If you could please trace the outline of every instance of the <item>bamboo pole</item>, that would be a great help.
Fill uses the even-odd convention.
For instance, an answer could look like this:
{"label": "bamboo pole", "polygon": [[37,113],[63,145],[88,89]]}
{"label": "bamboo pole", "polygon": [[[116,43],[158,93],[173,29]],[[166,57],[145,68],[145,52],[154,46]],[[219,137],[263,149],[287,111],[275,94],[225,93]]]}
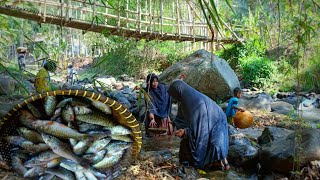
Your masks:
{"label": "bamboo pole", "polygon": [[152,0],[149,0],[149,18],[150,24],[149,22],[150,30],[151,31],[153,31],[152,26],[152,19],[153,21],[152,12]]}
{"label": "bamboo pole", "polygon": [[[127,2],[130,0],[127,0],[126,3],[126,26],[128,29],[128,21],[129,15],[128,11],[129,7],[129,3]],[[107,8],[106,7],[106,9],[107,9]]]}
{"label": "bamboo pole", "polygon": [[162,36],[163,32],[163,2],[164,1],[160,0],[160,33]]}
{"label": "bamboo pole", "polygon": [[118,1],[118,19],[117,17],[118,21],[117,19],[117,25],[119,29],[121,24],[120,11],[120,1]]}
{"label": "bamboo pole", "polygon": [[176,0],[176,24],[177,30],[177,34],[179,37],[181,32],[180,31],[180,20],[179,5],[179,0]]}

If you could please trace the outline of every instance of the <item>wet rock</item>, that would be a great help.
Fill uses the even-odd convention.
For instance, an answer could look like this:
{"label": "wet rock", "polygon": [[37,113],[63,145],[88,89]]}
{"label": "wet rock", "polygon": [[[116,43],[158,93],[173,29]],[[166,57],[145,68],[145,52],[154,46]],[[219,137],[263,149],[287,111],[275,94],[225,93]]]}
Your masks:
{"label": "wet rock", "polygon": [[240,132],[246,135],[246,137],[250,138],[249,139],[254,141],[257,142],[258,137],[260,137],[263,131],[263,129],[259,128],[247,128],[245,129],[239,129],[239,133]]}
{"label": "wet rock", "polygon": [[120,75],[118,78],[123,81],[134,81],[132,80],[134,79],[126,74],[122,74],[124,75]]}
{"label": "wet rock", "polygon": [[257,163],[258,151],[256,148],[250,145],[233,145],[229,147],[228,161],[232,164],[236,166],[253,167],[255,167]]}
{"label": "wet rock", "polygon": [[[106,76],[102,76],[104,77],[100,77],[96,79],[96,80],[101,82],[107,86],[111,87],[115,82],[116,84],[116,79],[114,77]],[[100,83],[96,83],[98,84]],[[98,86],[100,85],[96,85]]]}
{"label": "wet rock", "polygon": [[291,96],[286,98],[281,99],[281,100],[286,102],[294,106],[295,107],[297,106],[297,102],[298,100],[298,105],[307,98],[303,97],[304,96]]}
{"label": "wet rock", "polygon": [[115,83],[112,85],[116,90],[120,90],[124,88],[124,85],[121,83]]}
{"label": "wet rock", "polygon": [[275,113],[287,115],[290,113],[292,113],[294,110],[294,106],[289,103],[282,101],[275,101],[277,102],[272,102],[271,105],[271,111]]}
{"label": "wet rock", "polygon": [[0,102],[0,118],[4,117],[8,112],[9,111],[17,104],[13,102]]}
{"label": "wet rock", "polygon": [[271,111],[271,102],[273,101],[271,96],[265,93],[260,93],[262,94],[251,95],[247,94],[243,94],[243,95],[239,100],[239,105],[240,107],[244,107],[246,109],[256,110],[260,110]]}
{"label": "wet rock", "polygon": [[121,97],[117,99],[118,102],[122,104],[127,108],[130,109],[131,108],[131,104],[125,97]]}
{"label": "wet rock", "polygon": [[[311,161],[320,160],[320,130],[316,129],[304,129],[299,131],[292,133],[286,137],[276,141],[272,141],[272,142],[264,145],[260,148],[259,153],[259,158],[261,165],[262,169],[266,172],[274,171],[284,173],[291,173],[295,163],[295,167],[303,167]],[[298,161],[294,162],[294,158],[298,158]]]}
{"label": "wet rock", "polygon": [[202,49],[195,52],[184,59],[174,64],[168,68],[163,71],[159,76],[160,81],[169,84],[173,80],[178,78],[181,74],[186,74],[186,78],[184,80],[191,86],[213,99],[223,99],[233,94],[233,89],[240,86],[237,76],[225,60],[218,57],[219,56],[214,55],[207,51]]}
{"label": "wet rock", "polygon": [[11,79],[13,78],[5,77],[1,77],[0,80],[0,95],[5,95],[12,94],[14,92],[16,84],[15,80]]}
{"label": "wet rock", "polygon": [[147,151],[141,152],[139,156],[139,160],[144,161],[149,161],[153,163],[154,165],[158,165],[173,158],[173,154],[168,150],[161,150],[159,151]]}
{"label": "wet rock", "polygon": [[251,145],[250,139],[248,137],[247,138],[245,134],[241,133],[237,133],[237,134],[230,135],[229,138],[229,143],[230,147],[232,145]]}
{"label": "wet rock", "polygon": [[261,144],[266,144],[273,141],[281,139],[286,137],[290,134],[294,132],[290,130],[282,128],[269,126],[270,127],[266,127],[262,133],[262,134],[258,139],[258,143]]}
{"label": "wet rock", "polygon": [[234,126],[230,125],[228,125],[229,136],[234,135],[238,133],[240,132],[237,130],[236,129]]}

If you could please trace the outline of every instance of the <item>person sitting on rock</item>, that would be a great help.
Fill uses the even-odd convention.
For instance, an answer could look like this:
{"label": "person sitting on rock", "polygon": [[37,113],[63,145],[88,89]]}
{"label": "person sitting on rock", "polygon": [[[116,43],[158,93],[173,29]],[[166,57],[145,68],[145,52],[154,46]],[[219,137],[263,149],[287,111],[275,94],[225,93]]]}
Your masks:
{"label": "person sitting on rock", "polygon": [[53,87],[51,83],[50,82],[50,76],[49,71],[52,72],[54,72],[56,69],[56,63],[52,61],[45,61],[43,64],[43,68],[40,69],[36,75],[34,85],[36,89],[36,92],[40,93],[53,90]]}
{"label": "person sitting on rock", "polygon": [[178,117],[185,121],[185,126],[175,131],[175,135],[181,138],[179,154],[179,159],[180,163],[194,166],[200,173],[207,169],[212,170],[218,164],[225,170],[229,170],[230,167],[226,158],[228,153],[229,143],[227,120],[224,112],[215,102],[205,95],[201,93],[181,80],[176,80],[171,83],[168,92],[170,96],[172,96],[173,100],[179,102],[178,112],[180,113]]}
{"label": "person sitting on rock", "polygon": [[239,98],[241,98],[242,93],[240,88],[238,87],[233,90],[234,96],[229,100],[228,105],[226,109],[226,113],[227,119],[229,124],[233,124],[233,118],[235,115],[237,111],[246,111],[242,108],[238,107]]}
{"label": "person sitting on rock", "polygon": [[167,92],[168,88],[165,84],[160,83],[158,77],[154,74],[152,73],[147,76],[146,83],[146,87],[144,90],[148,93],[148,97],[144,98],[146,99],[147,110],[145,122],[146,133],[147,135],[151,135],[148,130],[150,128],[159,128],[166,129],[166,135],[171,135],[173,132],[173,128],[172,123],[169,116],[170,114],[172,102],[171,98]]}

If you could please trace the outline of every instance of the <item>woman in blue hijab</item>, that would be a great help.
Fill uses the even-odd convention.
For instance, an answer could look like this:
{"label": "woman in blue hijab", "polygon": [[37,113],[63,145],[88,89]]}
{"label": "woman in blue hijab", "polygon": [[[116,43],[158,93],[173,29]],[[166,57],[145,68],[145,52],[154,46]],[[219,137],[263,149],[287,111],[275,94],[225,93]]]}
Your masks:
{"label": "woman in blue hijab", "polygon": [[175,100],[179,102],[179,118],[185,121],[186,126],[176,131],[175,135],[183,138],[180,145],[179,159],[182,164],[186,161],[191,165],[197,167],[195,168],[203,169],[215,163],[219,162],[225,170],[229,170],[230,167],[226,159],[227,157],[229,143],[227,121],[226,116],[222,109],[211,99],[190,86],[181,80],[176,80],[171,83],[168,92],[173,98]]}
{"label": "woman in blue hijab", "polygon": [[150,135],[148,131],[149,127],[167,129],[167,132],[164,134],[171,135],[173,131],[172,123],[169,117],[171,109],[172,101],[171,103],[171,98],[168,93],[168,89],[166,85],[159,82],[158,77],[154,74],[152,73],[147,76],[147,81],[146,79],[147,86],[145,90],[150,96],[150,102],[148,102],[148,106],[147,115],[145,123],[146,131],[147,135]]}

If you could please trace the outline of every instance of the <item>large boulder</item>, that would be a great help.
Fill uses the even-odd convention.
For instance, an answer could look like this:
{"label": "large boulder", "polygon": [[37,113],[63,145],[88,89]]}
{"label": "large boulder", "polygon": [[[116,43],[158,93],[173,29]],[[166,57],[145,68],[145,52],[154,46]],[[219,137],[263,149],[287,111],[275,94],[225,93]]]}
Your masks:
{"label": "large boulder", "polygon": [[271,105],[271,111],[275,113],[287,115],[293,112],[294,112],[294,107],[290,103],[283,101],[275,101],[277,102],[272,102]]}
{"label": "large boulder", "polygon": [[271,96],[269,94],[265,93],[262,93],[258,94],[252,94],[254,95],[248,94],[243,94],[241,98],[239,100],[239,105],[240,107],[244,107],[245,109],[256,110],[264,110],[270,112],[271,110],[271,102],[273,101]]}
{"label": "large boulder", "polygon": [[1,77],[0,80],[0,95],[4,95],[11,94],[14,92],[16,83],[12,78],[5,77]]}
{"label": "large boulder", "polygon": [[299,131],[292,133],[286,137],[261,146],[259,153],[259,159],[263,170],[268,172],[273,171],[284,173],[290,173],[293,169],[293,167],[302,167],[306,165],[311,161],[320,160],[320,130],[316,129],[304,129]]}
{"label": "large boulder", "polygon": [[273,141],[278,140],[282,138],[286,137],[290,134],[294,132],[294,131],[282,128],[270,126],[268,127],[266,127],[262,133],[262,134],[258,139],[258,143],[261,144],[266,144]]}
{"label": "large boulder", "polygon": [[202,49],[195,52],[189,56],[182,60],[174,64],[161,73],[159,76],[160,81],[165,83],[169,83],[173,80],[178,78],[180,74],[184,74],[188,77],[185,78],[186,83],[213,99],[223,99],[227,97],[232,95],[233,89],[240,86],[237,76],[225,60],[218,57],[219,56],[214,55],[207,51]]}
{"label": "large boulder", "polygon": [[250,145],[231,145],[229,148],[228,159],[230,162],[231,163],[236,166],[240,166],[245,167],[243,166],[250,167],[255,167],[257,163],[258,151],[256,148]]}

